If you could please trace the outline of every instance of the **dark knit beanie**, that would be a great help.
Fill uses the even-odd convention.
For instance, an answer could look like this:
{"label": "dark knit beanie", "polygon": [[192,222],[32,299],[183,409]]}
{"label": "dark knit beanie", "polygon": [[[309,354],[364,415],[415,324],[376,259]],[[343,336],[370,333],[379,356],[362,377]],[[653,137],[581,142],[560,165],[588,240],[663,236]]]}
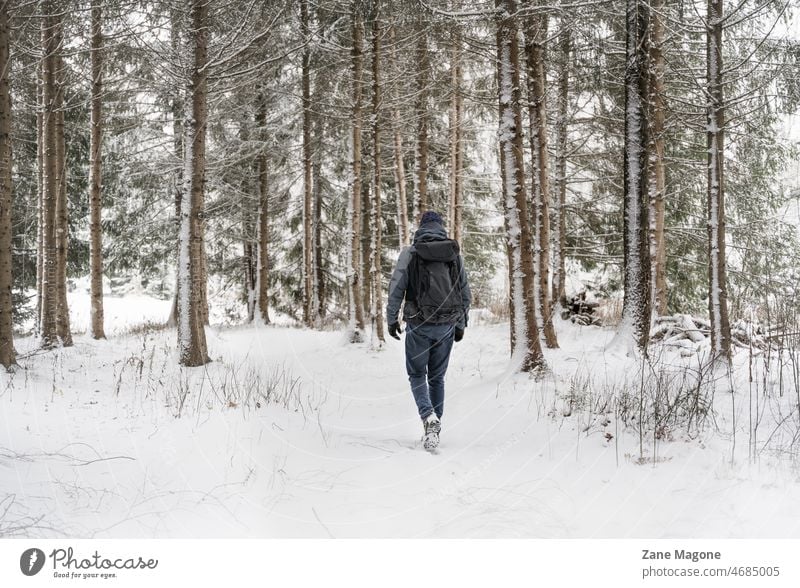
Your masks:
{"label": "dark knit beanie", "polygon": [[441,216],[437,212],[433,211],[426,211],[422,216],[420,222],[422,224],[434,222],[439,224],[443,224],[443,220]]}

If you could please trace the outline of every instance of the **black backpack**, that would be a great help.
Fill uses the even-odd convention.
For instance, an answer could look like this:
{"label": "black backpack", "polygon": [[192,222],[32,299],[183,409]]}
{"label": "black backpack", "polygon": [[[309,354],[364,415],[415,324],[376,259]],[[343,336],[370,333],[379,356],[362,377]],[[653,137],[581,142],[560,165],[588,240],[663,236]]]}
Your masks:
{"label": "black backpack", "polygon": [[412,302],[414,312],[410,313],[409,319],[431,324],[454,323],[461,319],[464,311],[460,283],[460,270],[459,245],[455,240],[445,240],[416,243],[409,264],[409,277],[406,300]]}

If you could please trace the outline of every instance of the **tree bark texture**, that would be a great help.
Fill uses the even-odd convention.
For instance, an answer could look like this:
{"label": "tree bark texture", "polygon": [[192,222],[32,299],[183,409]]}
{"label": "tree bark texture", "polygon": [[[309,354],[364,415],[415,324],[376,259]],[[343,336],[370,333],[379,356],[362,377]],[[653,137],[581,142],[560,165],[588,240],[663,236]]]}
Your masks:
{"label": "tree bark texture", "polygon": [[724,108],[722,43],[723,39],[723,0],[707,0],[707,139],[708,161],[707,197],[709,269],[709,310],[711,322],[711,336],[712,352],[730,361],[731,351],[731,337],[727,301],[725,227],[724,170],[724,137],[725,117]]}
{"label": "tree bark texture", "polygon": [[[173,127],[173,148],[177,162],[184,162],[183,144],[184,136],[183,119],[185,118],[183,88],[176,88],[171,101],[171,111]],[[179,163],[175,168],[173,176],[174,184],[173,188],[176,225],[176,232],[180,233],[181,221],[181,206],[184,188],[183,170],[186,164]],[[177,56],[181,49],[182,13],[173,5],[170,10],[170,44],[173,54]],[[178,287],[176,291],[170,313],[167,322],[167,326],[174,327],[178,325]],[[176,259],[180,260],[180,240],[179,238],[176,244]],[[176,285],[178,284],[180,277],[180,261],[176,267]]]}
{"label": "tree bark texture", "polygon": [[[533,166],[532,175],[534,242],[534,262],[537,279],[534,290],[538,313],[541,317],[545,343],[548,348],[559,348],[553,321],[553,310],[551,305],[549,276],[550,264],[549,246],[550,236],[550,221],[549,208],[550,192],[546,110],[545,43],[548,29],[547,14],[537,14],[524,18],[525,46],[529,103],[529,136]],[[533,7],[533,3],[526,0],[527,7]]]}
{"label": "tree bark texture", "polygon": [[102,9],[99,0],[94,0],[91,9],[91,67],[92,75],[91,98],[90,133],[90,264],[91,334],[94,339],[104,339],[103,277],[102,232],[101,218],[102,204],[102,181],[101,158],[102,134],[102,68],[103,64]]}
{"label": "tree bark texture", "polygon": [[[397,218],[399,247],[402,248],[410,244],[407,191],[406,184],[406,174],[404,158],[403,137],[401,130],[402,122],[399,109],[395,105],[391,114],[393,137],[394,173],[397,195]],[[395,71],[397,66],[395,26],[392,26],[389,31],[389,36],[391,47],[389,54],[391,71]]]}
{"label": "tree bark texture", "polygon": [[[56,59],[57,68],[56,77],[55,112],[57,196],[56,201],[56,277],[57,299],[56,322],[57,333],[62,345],[66,347],[73,345],[70,324],[69,311],[67,297],[67,282],[68,230],[67,175],[64,114],[65,68],[63,59],[59,53]],[[63,46],[63,26],[60,21],[57,28],[59,40],[59,46]]]}
{"label": "tree bark texture", "polygon": [[373,90],[372,94],[373,148],[373,188],[372,192],[373,204],[371,211],[372,219],[371,226],[372,230],[371,241],[371,276],[373,317],[376,336],[381,344],[385,342],[382,295],[383,291],[383,284],[381,268],[382,230],[381,152],[380,134],[381,76],[380,62],[381,54],[381,30],[376,7],[373,13],[372,32],[372,76]]}
{"label": "tree bark texture", "polygon": [[460,243],[462,234],[463,214],[463,141],[462,133],[463,117],[462,74],[461,67],[462,39],[460,30],[456,30],[453,35],[451,51],[451,96],[449,128],[450,158],[450,183],[449,202],[447,214],[450,236]]}
{"label": "tree bark texture", "polygon": [[4,2],[0,6],[0,363],[7,369],[16,364],[16,354],[13,341],[12,296],[12,205],[13,199],[12,176],[12,145],[11,140],[12,118],[12,107],[9,75],[11,70],[10,35],[8,3]]}
{"label": "tree bark texture", "polygon": [[190,12],[192,24],[188,42],[191,59],[187,96],[191,99],[191,108],[187,110],[184,126],[185,131],[184,150],[185,168],[184,175],[185,189],[181,210],[181,249],[178,312],[178,320],[180,364],[192,368],[209,362],[204,326],[204,314],[201,307],[203,300],[201,292],[204,288],[202,255],[205,155],[207,103],[207,74],[205,68],[207,60],[208,38],[208,0],[192,0]]}
{"label": "tree bark texture", "polygon": [[[257,183],[259,200],[258,217],[258,253],[257,282],[257,315],[264,324],[270,324],[268,295],[269,289],[269,192],[268,163],[265,147],[262,147],[257,159],[258,175]],[[263,93],[259,95],[256,116],[256,123],[259,135],[263,139],[265,131],[267,106],[265,97]]]}
{"label": "tree bark texture", "polygon": [[624,124],[624,203],[623,212],[624,292],[623,309],[620,332],[624,338],[632,337],[633,342],[640,351],[646,353],[649,336],[650,312],[650,275],[648,177],[647,173],[648,155],[648,124],[646,108],[648,93],[648,3],[643,0],[627,0],[626,21],[625,117]]}
{"label": "tree bark texture", "polygon": [[322,245],[324,198],[322,183],[323,172],[322,167],[322,148],[324,136],[324,124],[321,116],[317,113],[314,118],[313,126],[314,130],[313,142],[315,146],[315,152],[313,158],[312,174],[313,196],[312,248],[313,252],[313,282],[312,289],[314,296],[312,303],[312,317],[320,326],[326,313],[327,293]]}
{"label": "tree bark texture", "polygon": [[555,233],[552,240],[553,244],[553,265],[554,269],[552,299],[559,302],[563,309],[567,306],[566,293],[566,204],[567,182],[568,117],[569,99],[569,81],[571,66],[571,32],[570,27],[561,22],[562,29],[559,35],[559,51],[561,62],[559,69],[557,81],[557,118],[555,126],[556,158],[555,164],[556,194],[552,226]]}
{"label": "tree bark texture", "polygon": [[662,48],[664,40],[664,26],[662,13],[664,6],[663,0],[652,0],[651,25],[650,68],[651,140],[651,151],[650,155],[652,184],[650,204],[651,250],[651,277],[653,289],[652,303],[654,315],[659,316],[667,314],[666,251],[665,228],[665,198],[666,176],[664,135],[665,117],[665,88],[664,84],[665,64]]}
{"label": "tree bark texture", "polygon": [[416,190],[413,222],[417,227],[420,215],[429,209],[430,205],[428,194],[428,157],[429,153],[428,136],[428,103],[430,59],[429,54],[427,33],[424,27],[420,29],[416,51],[417,67],[415,113],[415,118],[417,126],[416,147]]}
{"label": "tree bark texture", "polygon": [[[313,285],[313,270],[312,197],[313,192],[312,181],[312,157],[311,134],[312,116],[310,70],[311,55],[310,46],[306,44],[302,56],[302,126],[303,190],[303,205],[302,209],[303,231],[303,263],[302,267],[303,281],[303,321],[308,327],[313,324],[312,311],[314,298]],[[301,31],[308,41],[309,31],[309,19],[308,0],[300,0]]]}
{"label": "tree bark texture", "polygon": [[41,63],[37,65],[37,112],[36,116],[37,132],[37,255],[36,276],[37,298],[35,328],[37,334],[41,334],[42,305],[44,265],[44,192],[45,188],[44,181],[44,159],[46,139],[44,133],[44,58]]}
{"label": "tree bark texture", "polygon": [[499,110],[499,137],[505,201],[506,224],[511,254],[511,290],[513,331],[516,338],[512,346],[520,361],[520,370],[526,372],[544,368],[545,364],[539,339],[535,303],[533,299],[534,275],[532,252],[532,239],[525,183],[520,100],[520,84],[517,9],[516,0],[495,0],[500,13],[497,31]]}
{"label": "tree bark texture", "polygon": [[43,173],[43,193],[42,202],[43,232],[42,241],[43,257],[41,309],[41,346],[46,349],[55,347],[59,343],[56,322],[58,299],[57,276],[57,257],[55,232],[58,189],[56,146],[56,80],[57,58],[60,47],[57,18],[54,14],[56,10],[52,0],[48,0],[42,3],[41,34],[41,42],[43,50]]}
{"label": "tree bark texture", "polygon": [[348,280],[349,286],[350,321],[351,342],[361,342],[364,328],[363,290],[361,270],[362,264],[362,249],[361,245],[362,227],[361,211],[362,207],[361,148],[362,120],[363,36],[363,12],[360,0],[355,0],[353,4],[352,53],[353,94],[352,129],[352,192],[350,201],[351,235],[349,253],[350,263]]}

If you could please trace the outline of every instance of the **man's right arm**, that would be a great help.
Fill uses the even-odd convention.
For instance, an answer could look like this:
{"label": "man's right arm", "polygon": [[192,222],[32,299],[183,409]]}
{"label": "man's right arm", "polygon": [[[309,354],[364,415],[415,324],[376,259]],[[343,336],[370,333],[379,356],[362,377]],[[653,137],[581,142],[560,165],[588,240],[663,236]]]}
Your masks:
{"label": "man's right arm", "polygon": [[405,247],[400,254],[394,270],[389,284],[386,311],[386,317],[388,324],[399,323],[399,313],[405,294],[408,284],[408,267],[411,257],[411,252],[410,247]]}

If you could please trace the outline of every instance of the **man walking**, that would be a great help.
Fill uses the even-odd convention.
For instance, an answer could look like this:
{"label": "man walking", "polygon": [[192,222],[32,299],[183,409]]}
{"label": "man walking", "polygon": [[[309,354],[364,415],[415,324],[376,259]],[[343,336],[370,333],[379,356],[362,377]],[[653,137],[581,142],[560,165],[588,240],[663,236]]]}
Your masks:
{"label": "man walking", "polygon": [[444,399],[444,381],[453,342],[462,340],[467,325],[471,294],[458,243],[448,238],[440,215],[432,210],[423,214],[412,244],[401,251],[389,285],[388,300],[386,312],[390,336],[398,340],[401,330],[398,317],[401,305],[405,299],[402,317],[406,324],[405,354],[407,371],[412,391],[424,429],[423,447],[431,452],[438,446]]}

